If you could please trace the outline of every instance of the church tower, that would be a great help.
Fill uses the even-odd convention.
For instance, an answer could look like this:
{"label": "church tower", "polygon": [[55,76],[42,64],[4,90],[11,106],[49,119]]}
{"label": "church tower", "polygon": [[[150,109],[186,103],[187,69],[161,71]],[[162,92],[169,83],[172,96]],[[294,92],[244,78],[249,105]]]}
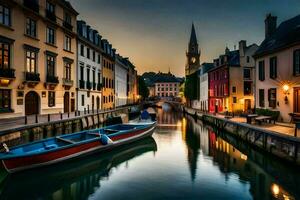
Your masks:
{"label": "church tower", "polygon": [[188,46],[188,51],[186,52],[187,62],[186,60],[185,74],[186,76],[194,73],[200,66],[200,52],[196,35],[194,24],[192,24],[191,34],[190,39]]}

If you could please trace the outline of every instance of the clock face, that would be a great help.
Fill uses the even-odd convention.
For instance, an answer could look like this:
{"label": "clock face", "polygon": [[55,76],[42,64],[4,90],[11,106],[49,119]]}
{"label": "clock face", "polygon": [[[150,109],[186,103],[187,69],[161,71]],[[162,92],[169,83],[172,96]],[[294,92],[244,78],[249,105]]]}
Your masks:
{"label": "clock face", "polygon": [[196,58],[194,57],[193,58],[192,56],[191,61],[193,64],[196,62]]}

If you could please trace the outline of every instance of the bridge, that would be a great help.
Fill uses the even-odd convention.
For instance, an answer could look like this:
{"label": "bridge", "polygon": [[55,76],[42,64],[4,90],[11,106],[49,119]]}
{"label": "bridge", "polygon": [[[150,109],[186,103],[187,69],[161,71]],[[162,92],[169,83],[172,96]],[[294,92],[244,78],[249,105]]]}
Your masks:
{"label": "bridge", "polygon": [[182,106],[183,104],[181,102],[169,100],[170,99],[159,99],[161,100],[153,101],[148,101],[144,103],[144,105],[148,105],[150,107],[157,107],[161,108],[163,104],[169,104],[172,108],[174,110],[178,111],[182,111]]}

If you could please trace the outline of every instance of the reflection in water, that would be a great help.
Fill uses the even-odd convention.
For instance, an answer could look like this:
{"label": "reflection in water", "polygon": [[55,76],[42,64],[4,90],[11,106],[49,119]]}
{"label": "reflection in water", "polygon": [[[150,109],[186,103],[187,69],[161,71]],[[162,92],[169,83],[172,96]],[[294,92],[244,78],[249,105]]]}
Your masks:
{"label": "reflection in water", "polygon": [[158,126],[152,138],[147,139],[107,154],[94,155],[81,160],[62,164],[48,169],[42,169],[15,175],[8,178],[2,186],[0,199],[87,199],[202,199],[264,199],[268,200],[279,199],[300,199],[300,171],[296,169],[255,150],[229,135],[214,132],[211,128],[204,125],[199,121],[195,122],[191,117],[176,113],[169,109],[158,109]]}

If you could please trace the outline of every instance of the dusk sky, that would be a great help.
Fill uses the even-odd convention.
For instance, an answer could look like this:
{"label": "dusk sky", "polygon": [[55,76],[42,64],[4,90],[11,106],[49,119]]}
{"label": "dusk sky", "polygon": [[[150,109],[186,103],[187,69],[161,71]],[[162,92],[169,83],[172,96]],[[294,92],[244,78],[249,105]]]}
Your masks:
{"label": "dusk sky", "polygon": [[129,57],[133,63],[137,66],[138,73],[141,74],[146,71],[159,71],[167,72],[170,67],[171,72],[179,76],[183,76],[186,59],[185,54],[187,47],[191,29],[192,22],[194,22],[201,51],[201,62],[211,62],[212,59],[223,53],[226,45],[232,50],[235,44],[238,48],[238,41],[243,39],[247,40],[247,44],[254,43],[260,44],[264,37],[264,23],[265,15],[270,12],[274,15],[278,16],[278,24],[282,21],[300,14],[300,0],[250,0],[246,1],[236,0],[229,0],[225,1],[215,0],[107,0],[70,0],[75,9],[80,13],[78,18],[85,20],[88,24],[97,29],[102,36],[110,41],[117,50],[118,53],[125,57]]}

